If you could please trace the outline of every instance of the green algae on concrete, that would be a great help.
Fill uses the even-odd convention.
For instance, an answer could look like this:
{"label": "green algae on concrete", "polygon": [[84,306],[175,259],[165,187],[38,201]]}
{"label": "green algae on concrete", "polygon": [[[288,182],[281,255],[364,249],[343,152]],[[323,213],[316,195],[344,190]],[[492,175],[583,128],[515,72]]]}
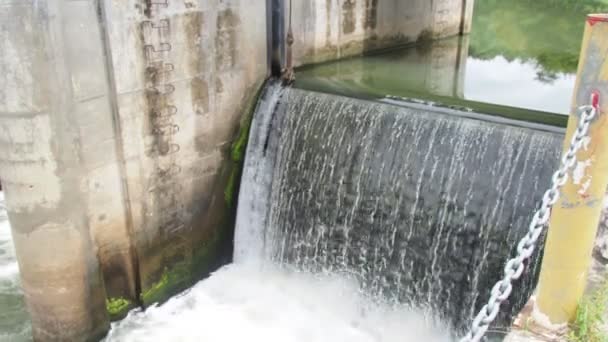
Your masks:
{"label": "green algae on concrete", "polygon": [[168,296],[167,294],[173,286],[170,285],[177,283],[178,275],[182,273],[175,267],[170,271],[165,268],[165,270],[159,281],[151,286],[151,287],[142,292],[141,297],[142,302],[147,306],[157,302],[161,302]]}
{"label": "green algae on concrete", "polygon": [[[223,257],[227,243],[232,232],[233,213],[226,205],[220,196],[208,210],[210,216],[217,216],[200,229],[209,229],[195,240],[199,243],[187,252],[188,256],[181,260],[170,264],[165,264],[157,276],[144,283],[140,297],[143,306],[147,307],[155,303],[162,303],[171,297],[187,289],[214,270],[227,262]],[[227,166],[225,166],[214,193],[221,194],[227,182],[228,177]]]}
{"label": "green algae on concrete", "polygon": [[267,82],[259,82],[255,87],[256,91],[251,94],[248,98],[245,105],[244,114],[240,124],[239,130],[236,138],[231,146],[230,154],[231,164],[231,170],[227,185],[224,192],[224,197],[227,205],[230,209],[234,206],[235,194],[238,190],[247,145],[249,138],[249,132],[255,109],[262,90]]}
{"label": "green algae on concrete", "polygon": [[147,289],[143,290],[140,296],[145,308],[155,303],[161,303],[176,294],[186,289],[201,277],[210,271],[210,267],[213,263],[213,259],[217,257],[219,250],[219,246],[224,234],[221,234],[226,231],[225,227],[220,227],[213,232],[213,236],[209,239],[205,245],[195,251],[191,262],[181,262],[170,268],[166,267],[162,275],[159,280]]}
{"label": "green algae on concrete", "polygon": [[106,298],[106,308],[111,320],[118,320],[124,318],[130,309],[134,308],[136,306],[130,300],[121,297],[117,298]]}

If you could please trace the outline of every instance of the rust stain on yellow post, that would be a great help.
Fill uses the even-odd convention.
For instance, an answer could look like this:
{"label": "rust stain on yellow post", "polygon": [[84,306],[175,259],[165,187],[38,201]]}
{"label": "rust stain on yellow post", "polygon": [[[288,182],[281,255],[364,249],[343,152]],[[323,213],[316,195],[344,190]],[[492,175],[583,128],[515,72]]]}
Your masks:
{"label": "rust stain on yellow post", "polygon": [[591,256],[608,181],[608,14],[596,14],[588,16],[583,41],[572,108],[565,141],[567,148],[578,123],[577,107],[591,104],[591,95],[594,91],[599,93],[600,116],[596,118],[590,129],[590,140],[578,154],[577,158],[578,162],[567,183],[562,190],[560,199],[556,204],[552,212],[538,289],[537,306],[537,317],[546,323],[557,324],[567,323],[575,317],[577,306],[583,294],[586,284],[587,273],[591,262]]}

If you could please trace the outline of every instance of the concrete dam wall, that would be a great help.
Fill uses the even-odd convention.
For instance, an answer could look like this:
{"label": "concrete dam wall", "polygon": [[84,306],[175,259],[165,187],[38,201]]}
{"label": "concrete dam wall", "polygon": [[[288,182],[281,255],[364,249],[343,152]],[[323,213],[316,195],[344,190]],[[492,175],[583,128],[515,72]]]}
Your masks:
{"label": "concrete dam wall", "polygon": [[[269,34],[275,29],[268,17],[272,7],[261,1],[147,0],[112,1],[108,0],[0,0],[0,151],[0,173],[13,233],[22,283],[36,341],[64,341],[95,340],[106,333],[110,320],[122,317],[129,309],[159,302],[190,286],[221,262],[220,254],[230,248],[234,207],[248,125],[248,108],[254,105],[256,93],[269,72]],[[292,24],[295,37],[294,56],[297,65],[320,62],[411,42],[467,32],[473,1],[386,1],[364,0],[293,1]],[[289,16],[283,13],[283,29]]]}
{"label": "concrete dam wall", "polygon": [[2,54],[0,128],[0,173],[6,196],[26,298],[36,340],[76,340],[103,335],[108,328],[107,306],[120,311],[162,300],[185,288],[209,270],[221,238],[227,239],[230,219],[225,191],[235,179],[230,149],[247,101],[253,101],[256,89],[266,75],[266,31],[265,8],[249,2],[163,1],[4,1],[0,6]]}
{"label": "concrete dam wall", "polygon": [[[474,1],[441,0],[437,1],[419,0],[397,1],[367,0],[293,0],[291,14],[294,37],[294,64],[298,66],[353,56],[363,53],[413,43],[417,41],[434,39],[470,32]],[[290,24],[287,16],[286,25]]]}

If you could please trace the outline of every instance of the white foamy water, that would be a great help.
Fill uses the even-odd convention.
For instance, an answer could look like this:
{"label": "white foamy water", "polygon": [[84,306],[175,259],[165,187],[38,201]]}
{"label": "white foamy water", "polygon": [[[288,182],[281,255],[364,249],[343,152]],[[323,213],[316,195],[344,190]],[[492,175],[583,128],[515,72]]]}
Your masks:
{"label": "white foamy water", "polygon": [[186,292],[157,307],[152,307],[144,312],[134,311],[123,321],[115,323],[106,341],[153,341],[274,342],[394,342],[422,341],[429,342],[449,341],[448,335],[431,319],[406,308],[374,304],[359,293],[357,284],[341,277],[323,276],[292,272],[288,270],[250,265],[232,264],[221,269]]}
{"label": "white foamy water", "polygon": [[3,281],[17,279],[19,270],[15,256],[12,240],[10,227],[8,221],[5,208],[4,193],[0,191],[0,281]]}
{"label": "white foamy water", "polygon": [[20,342],[31,340],[30,325],[19,283],[19,270],[15,255],[11,233],[11,228],[9,224],[4,201],[4,193],[0,190],[0,341]]}

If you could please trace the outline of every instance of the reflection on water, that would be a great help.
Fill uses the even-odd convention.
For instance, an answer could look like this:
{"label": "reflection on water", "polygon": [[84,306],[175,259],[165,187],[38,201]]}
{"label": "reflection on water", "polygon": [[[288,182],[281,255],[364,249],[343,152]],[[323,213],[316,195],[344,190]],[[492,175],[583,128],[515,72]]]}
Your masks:
{"label": "reflection on water", "polygon": [[388,95],[408,97],[414,94],[426,94],[430,95],[461,98],[463,94],[464,79],[468,42],[466,37],[457,37],[439,41],[417,45],[407,48],[376,55],[354,58],[302,68],[298,74],[297,85],[306,88],[318,86],[327,86],[362,96],[379,96]]}
{"label": "reflection on water", "polygon": [[608,0],[543,0],[539,1],[521,0],[506,1],[490,0],[476,0],[472,31],[470,36],[451,38],[432,43],[425,43],[386,53],[335,62],[301,69],[299,73],[296,85],[306,89],[327,91],[351,96],[379,98],[389,95],[406,98],[422,99],[447,105],[469,108],[482,112],[559,125],[565,125],[565,119],[552,117],[546,113],[565,114],[569,113],[586,13],[606,11],[608,7]]}
{"label": "reflection on water", "polygon": [[19,286],[19,271],[15,256],[8,219],[6,214],[4,198],[4,194],[0,190],[0,341],[5,341],[18,342],[31,340],[30,326],[28,315],[26,311],[22,293]]}
{"label": "reflection on water", "polygon": [[584,29],[585,16],[589,13],[605,12],[608,8],[608,0],[512,0],[508,1],[500,0],[476,0],[470,46],[470,55],[478,59],[490,60],[500,55],[509,61],[518,60],[534,65],[539,78],[550,80],[560,74],[576,73],[580,47]]}
{"label": "reflection on water", "polygon": [[468,100],[493,103],[507,106],[511,106],[563,114],[567,114],[569,110],[575,81],[575,74],[556,74],[549,80],[539,77],[536,65],[530,62],[523,62],[519,60],[507,61],[502,55],[489,60],[482,60],[470,57],[467,62],[464,86],[464,98]]}
{"label": "reflection on water", "polygon": [[555,119],[543,112],[564,114],[568,114],[575,78],[574,74],[562,73],[554,75],[550,79],[539,77],[537,65],[533,62],[516,59],[510,61],[500,56],[489,59],[479,59],[469,55],[469,36],[450,38],[430,43],[426,43],[386,53],[345,60],[302,69],[298,74],[297,86],[308,89],[334,92],[357,97],[365,96],[374,97],[395,96],[405,98],[423,99],[448,105],[469,108],[492,114],[512,115],[525,117],[531,115],[549,117],[549,121],[562,125],[565,120]]}

